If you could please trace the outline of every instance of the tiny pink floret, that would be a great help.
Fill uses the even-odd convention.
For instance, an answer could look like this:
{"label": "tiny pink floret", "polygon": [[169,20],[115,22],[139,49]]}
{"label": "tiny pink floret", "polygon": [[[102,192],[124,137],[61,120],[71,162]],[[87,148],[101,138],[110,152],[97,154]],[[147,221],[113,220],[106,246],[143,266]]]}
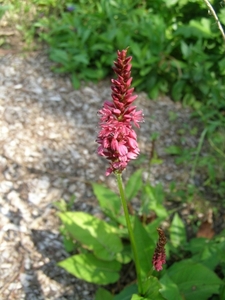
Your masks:
{"label": "tiny pink floret", "polygon": [[113,69],[118,77],[111,80],[112,86],[111,85],[112,95],[112,101],[105,101],[101,110],[99,110],[100,120],[100,130],[96,141],[99,145],[98,150],[99,155],[107,158],[110,162],[110,166],[106,171],[106,176],[110,175],[113,172],[117,172],[121,173],[126,167],[128,163],[131,159],[136,159],[140,151],[138,146],[136,134],[132,127],[132,125],[139,127],[139,123],[143,120],[143,113],[140,111],[136,111],[136,106],[131,105],[136,99],[138,95],[133,95],[134,88],[131,88],[132,77],[131,76],[131,64],[132,56],[126,57],[127,53],[127,49],[117,52],[117,59],[114,63]]}

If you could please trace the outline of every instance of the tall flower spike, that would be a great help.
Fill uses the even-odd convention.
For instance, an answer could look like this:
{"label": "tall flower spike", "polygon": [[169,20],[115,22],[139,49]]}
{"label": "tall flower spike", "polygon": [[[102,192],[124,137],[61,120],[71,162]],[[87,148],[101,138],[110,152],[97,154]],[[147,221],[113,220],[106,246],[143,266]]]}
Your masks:
{"label": "tall flower spike", "polygon": [[158,228],[157,229],[159,237],[159,239],[154,253],[152,261],[153,265],[153,268],[158,271],[162,270],[163,269],[162,265],[166,263],[166,259],[165,248],[164,248],[166,244],[166,238],[162,229]]}
{"label": "tall flower spike", "polygon": [[106,177],[113,172],[117,172],[121,173],[126,167],[128,163],[131,159],[136,159],[140,151],[138,146],[136,134],[132,127],[132,124],[139,128],[139,122],[143,121],[143,115],[141,111],[136,111],[136,106],[131,105],[137,97],[137,95],[133,95],[134,88],[131,88],[132,77],[131,76],[131,63],[132,58],[131,56],[127,57],[127,49],[121,51],[117,51],[117,59],[114,63],[113,71],[114,70],[118,77],[111,80],[112,101],[105,101],[101,110],[99,110],[100,120],[99,124],[100,126],[100,130],[96,141],[99,145],[98,150],[98,154],[105,157],[110,161],[110,166],[106,171]]}

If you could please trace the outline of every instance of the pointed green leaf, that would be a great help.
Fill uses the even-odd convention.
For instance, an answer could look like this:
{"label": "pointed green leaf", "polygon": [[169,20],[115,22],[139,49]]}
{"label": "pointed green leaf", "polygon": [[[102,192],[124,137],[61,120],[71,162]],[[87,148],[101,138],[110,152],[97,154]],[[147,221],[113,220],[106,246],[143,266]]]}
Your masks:
{"label": "pointed green leaf", "polygon": [[121,201],[118,195],[113,192],[109,189],[102,185],[96,183],[92,183],[92,186],[94,193],[98,200],[99,204],[104,212],[108,215],[111,216],[115,216],[119,214],[121,206]]}
{"label": "pointed green leaf", "polygon": [[104,221],[97,218],[86,213],[80,212],[67,212],[63,213],[58,213],[67,231],[78,241],[82,244],[86,246],[89,250],[93,250],[94,253],[98,258],[106,260],[114,260],[116,253],[121,251],[123,247],[120,239],[115,232],[115,229]]}
{"label": "pointed green leaf", "polygon": [[138,257],[141,269],[141,275],[144,280],[151,269],[152,271],[152,257],[154,252],[155,244],[149,236],[142,224],[136,216],[134,224],[134,234]]}
{"label": "pointed green leaf", "polygon": [[102,300],[106,299],[109,300],[113,300],[113,295],[111,295],[111,293],[105,289],[103,288],[99,288],[96,293],[95,296],[95,300]]}
{"label": "pointed green leaf", "polygon": [[143,283],[143,291],[146,298],[147,299],[162,300],[166,299],[160,294],[161,287],[162,288],[160,283],[158,279],[159,278],[157,278],[153,276],[149,276]]}
{"label": "pointed green leaf", "polygon": [[161,294],[168,300],[175,300],[173,299],[179,300],[183,300],[183,298],[180,294],[178,287],[171,279],[167,274],[166,272],[165,274],[160,280],[161,286],[162,284]]}
{"label": "pointed green leaf", "polygon": [[167,273],[170,278],[178,287],[181,295],[184,295],[185,300],[189,300],[198,299],[205,300],[209,299],[212,294],[218,294],[220,285],[222,284],[222,280],[212,271],[206,267],[202,264],[195,262],[191,260],[184,260],[174,264],[167,270]]}
{"label": "pointed green leaf", "polygon": [[139,190],[141,189],[142,185],[142,175],[143,171],[144,170],[140,169],[138,170],[132,174],[132,175],[129,179],[125,187],[125,193],[127,201],[129,201],[134,197],[135,197]]}
{"label": "pointed green leaf", "polygon": [[56,201],[52,203],[53,205],[54,206],[59,210],[63,212],[67,211],[67,204],[65,200],[63,199],[58,200],[60,201]]}
{"label": "pointed green leaf", "polygon": [[186,233],[184,224],[183,222],[177,213],[174,216],[174,217],[169,230],[170,232],[170,238],[171,242],[174,247],[178,247],[185,243],[187,239],[186,237]]}
{"label": "pointed green leaf", "polygon": [[117,261],[104,261],[100,260],[90,253],[86,254],[81,254],[72,256],[58,263],[59,266],[63,268],[76,277],[91,283],[99,284],[104,285],[116,282],[119,278],[119,273],[121,266]]}
{"label": "pointed green leaf", "polygon": [[132,284],[132,285],[127,286],[118,294],[112,299],[114,300],[130,300],[133,294],[138,292],[138,288],[136,284]]}
{"label": "pointed green leaf", "polygon": [[72,73],[71,78],[72,84],[75,89],[78,89],[80,86],[80,80],[77,75],[78,74]]}
{"label": "pointed green leaf", "polygon": [[225,246],[225,242],[219,242],[219,243],[214,240],[209,240],[205,238],[193,238],[187,245],[186,243],[185,249],[192,252],[193,255],[192,258],[194,261],[203,263],[204,265],[212,270],[214,270],[217,265],[224,259]]}
{"label": "pointed green leaf", "polygon": [[154,186],[154,187],[148,184],[144,187],[143,192],[142,201],[145,208],[145,210],[154,210],[158,217],[160,217],[164,218],[168,216],[168,213],[164,206],[163,207],[162,203],[164,199],[164,193],[161,185]]}

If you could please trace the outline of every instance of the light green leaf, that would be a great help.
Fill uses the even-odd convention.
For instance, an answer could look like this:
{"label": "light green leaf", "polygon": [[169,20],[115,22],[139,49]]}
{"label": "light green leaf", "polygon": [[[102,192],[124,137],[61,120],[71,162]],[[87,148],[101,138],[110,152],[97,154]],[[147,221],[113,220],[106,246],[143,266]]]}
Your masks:
{"label": "light green leaf", "polygon": [[172,6],[178,3],[180,1],[178,0],[163,0],[167,6],[168,7]]}
{"label": "light green leaf", "polygon": [[86,254],[81,254],[72,256],[58,263],[59,266],[63,268],[70,273],[78,278],[92,283],[104,285],[116,282],[119,278],[119,273],[121,266],[117,261],[104,261],[100,260],[90,253]]}
{"label": "light green leaf", "polygon": [[161,185],[154,186],[154,187],[148,184],[147,186],[146,184],[143,190],[143,193],[142,197],[143,207],[149,211],[150,210],[154,210],[158,217],[163,218],[167,217],[168,215],[168,213],[164,206],[163,207],[162,203],[164,199],[164,193]]}
{"label": "light green leaf", "polygon": [[56,201],[52,203],[53,205],[54,206],[59,210],[63,212],[67,211],[67,204],[64,199],[60,199],[59,201]]}
{"label": "light green leaf", "polygon": [[170,232],[170,238],[171,242],[174,247],[178,247],[185,243],[187,239],[186,234],[185,227],[183,222],[177,213],[176,212],[173,219],[169,230]]}
{"label": "light green leaf", "polygon": [[86,246],[89,250],[93,250],[94,254],[99,258],[105,260],[114,260],[116,253],[121,251],[123,247],[120,239],[115,232],[115,229],[104,221],[97,218],[86,213],[80,212],[67,212],[63,213],[58,213],[67,231],[78,241],[82,244]]}
{"label": "light green leaf", "polygon": [[138,170],[132,174],[127,183],[125,187],[125,194],[127,201],[129,201],[134,197],[135,197],[139,190],[141,189],[142,185],[142,175],[143,171],[144,170],[140,169]]}
{"label": "light green leaf", "polygon": [[100,206],[105,213],[109,216],[114,216],[114,217],[119,214],[121,206],[121,201],[118,195],[113,192],[109,189],[102,185],[96,183],[92,183],[92,187],[95,195],[96,196]]}
{"label": "light green leaf", "polygon": [[[203,18],[199,21],[195,20],[194,19],[190,21],[190,26],[195,28],[199,30],[200,33],[201,31],[202,36],[208,37],[212,34],[211,29],[211,20],[207,18]],[[201,35],[200,36],[201,38]]]}
{"label": "light green leaf", "polygon": [[188,57],[191,52],[189,46],[183,41],[181,41],[181,51],[183,55],[184,58],[188,58]]}
{"label": "light green leaf", "polygon": [[131,300],[147,300],[147,298],[137,295],[139,294],[136,294],[132,295],[132,296]]}

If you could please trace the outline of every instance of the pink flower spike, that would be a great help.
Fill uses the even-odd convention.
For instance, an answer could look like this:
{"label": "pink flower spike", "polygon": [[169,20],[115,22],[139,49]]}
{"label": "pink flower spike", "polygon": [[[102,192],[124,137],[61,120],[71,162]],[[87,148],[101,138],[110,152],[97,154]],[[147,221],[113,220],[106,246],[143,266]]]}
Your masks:
{"label": "pink flower spike", "polygon": [[166,263],[166,259],[165,248],[164,248],[166,244],[166,238],[162,229],[158,228],[157,229],[159,235],[159,239],[154,253],[152,261],[153,265],[153,268],[157,271],[159,271],[163,269],[162,265]]}
{"label": "pink flower spike", "polygon": [[138,95],[133,95],[134,88],[130,86],[132,81],[131,72],[131,63],[132,58],[131,56],[127,57],[127,49],[121,51],[117,50],[117,59],[114,63],[113,71],[117,74],[117,79],[111,79],[112,101],[105,101],[102,108],[98,113],[100,117],[100,123],[99,121],[100,130],[96,141],[99,145],[98,150],[98,154],[106,158],[110,162],[110,166],[106,169],[106,177],[115,171],[120,173],[124,170],[131,159],[136,159],[140,151],[138,146],[136,134],[132,127],[133,123],[137,127],[139,127],[139,123],[143,121],[143,113],[140,111],[136,111],[136,106],[132,106],[132,104],[136,99]]}

